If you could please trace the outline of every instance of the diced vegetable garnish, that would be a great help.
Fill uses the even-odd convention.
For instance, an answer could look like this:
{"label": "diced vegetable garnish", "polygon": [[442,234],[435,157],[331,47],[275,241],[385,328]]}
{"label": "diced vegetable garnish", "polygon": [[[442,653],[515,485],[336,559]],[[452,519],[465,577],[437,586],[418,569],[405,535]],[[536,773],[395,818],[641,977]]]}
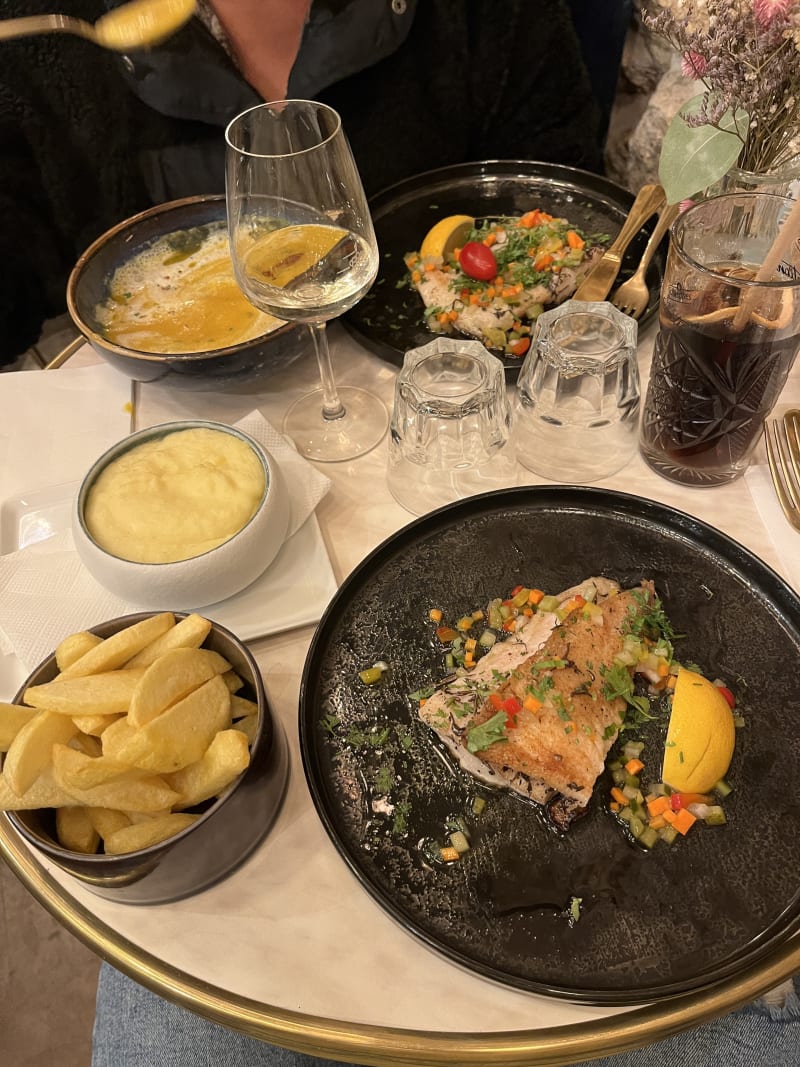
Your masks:
{"label": "diced vegetable garnish", "polygon": [[[671,791],[663,782],[652,783],[646,797],[641,792],[641,780],[646,764],[639,758],[644,747],[642,742],[626,742],[622,752],[622,759],[609,760],[608,767],[616,784],[611,788],[609,808],[620,821],[626,824],[632,836],[646,849],[652,849],[661,841],[671,845],[679,836],[685,836],[699,820],[708,826],[720,826],[726,824],[726,816],[721,806],[712,802],[712,797],[706,794]],[[714,791],[723,795],[718,786]],[[631,770],[638,772],[632,776]]]}
{"label": "diced vegetable garnish", "polygon": [[736,704],[735,698],[731,690],[726,686],[722,684],[716,684],[720,692],[725,698],[732,710],[735,708]]}
{"label": "diced vegetable garnish", "polygon": [[383,675],[385,667],[377,664],[359,672],[359,679],[366,685],[372,685],[379,681]]}
{"label": "diced vegetable garnish", "polygon": [[468,851],[470,848],[469,842],[465,834],[461,831],[456,831],[450,835],[450,844],[459,854],[463,854]]}

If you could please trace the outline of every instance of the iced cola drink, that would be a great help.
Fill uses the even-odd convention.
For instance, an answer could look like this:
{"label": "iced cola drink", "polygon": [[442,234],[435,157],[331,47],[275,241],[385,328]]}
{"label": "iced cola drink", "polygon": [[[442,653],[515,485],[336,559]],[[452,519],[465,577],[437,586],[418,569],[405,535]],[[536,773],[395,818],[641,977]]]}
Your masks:
{"label": "iced cola drink", "polygon": [[686,485],[711,486],[726,483],[745,471],[766,419],[778,398],[800,345],[800,282],[793,245],[771,279],[758,283],[754,278],[793,202],[763,194],[733,194],[701,202],[678,218],[672,230],[668,263],[661,295],[660,322],[642,420],[640,440],[641,453],[652,468],[669,479]]}

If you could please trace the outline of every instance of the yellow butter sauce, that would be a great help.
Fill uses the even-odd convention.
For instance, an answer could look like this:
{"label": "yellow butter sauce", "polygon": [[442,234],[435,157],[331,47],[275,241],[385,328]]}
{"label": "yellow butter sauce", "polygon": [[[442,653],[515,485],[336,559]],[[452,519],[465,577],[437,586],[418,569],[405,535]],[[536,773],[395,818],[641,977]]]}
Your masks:
{"label": "yellow butter sauce", "polygon": [[221,222],[166,235],[119,267],[111,278],[108,298],[94,310],[106,339],[112,342],[138,351],[171,354],[211,351],[252,340],[283,326],[283,321],[254,307],[239,289],[234,276],[225,223]]}

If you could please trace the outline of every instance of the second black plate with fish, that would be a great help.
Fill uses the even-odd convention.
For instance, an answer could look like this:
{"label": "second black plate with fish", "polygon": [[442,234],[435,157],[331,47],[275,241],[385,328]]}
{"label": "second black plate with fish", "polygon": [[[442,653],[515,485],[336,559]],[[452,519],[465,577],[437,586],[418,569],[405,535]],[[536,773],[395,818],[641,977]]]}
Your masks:
{"label": "second black plate with fish", "polygon": [[[465,214],[478,218],[500,215],[519,215],[536,208],[566,219],[590,233],[604,233],[614,240],[635,200],[630,192],[606,178],[575,168],[541,162],[519,161],[490,161],[440,168],[397,183],[371,198],[370,205],[380,252],[379,276],[368,294],[341,321],[369,350],[395,365],[402,366],[404,352],[434,339],[425,323],[422,299],[404,280],[406,272],[403,256],[417,249],[431,226],[448,215]],[[640,321],[643,326],[657,311],[668,242],[666,237],[647,270],[650,302]],[[655,222],[655,217],[647,222],[624,255],[618,282],[633,274]],[[516,380],[523,358],[501,355],[509,380]]]}
{"label": "second black plate with fish", "polygon": [[[512,489],[460,501],[412,523],[380,545],[343,583],[316,631],[306,662],[301,689],[300,732],[304,769],[318,814],[342,857],[371,895],[414,935],[458,964],[518,989],[605,1004],[633,1004],[711,986],[760,961],[800,926],[800,801],[796,790],[800,775],[800,599],[775,573],[740,545],[700,521],[662,505],[608,490],[556,486]],[[482,786],[456,766],[418,714],[411,693],[443,679],[447,668],[428,613],[437,607],[450,622],[523,583],[554,593],[597,574],[630,586],[651,578],[678,633],[675,657],[729,683],[746,724],[737,734],[724,827],[699,826],[671,846],[661,842],[649,852],[629,841],[608,809],[610,778],[607,772],[597,781],[589,812],[564,835],[557,834],[534,806],[512,794]],[[463,819],[473,847],[447,867],[430,862],[430,842],[444,842],[450,824]],[[647,758],[660,762],[666,722],[653,721],[640,734]],[[365,686],[358,673],[381,659],[389,666],[379,684]],[[472,810],[476,795],[486,802],[481,812]]]}

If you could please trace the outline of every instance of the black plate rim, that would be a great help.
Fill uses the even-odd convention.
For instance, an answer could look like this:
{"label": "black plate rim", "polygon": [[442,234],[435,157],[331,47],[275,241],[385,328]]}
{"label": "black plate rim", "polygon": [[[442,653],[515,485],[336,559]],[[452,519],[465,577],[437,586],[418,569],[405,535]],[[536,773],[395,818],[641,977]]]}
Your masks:
{"label": "black plate rim", "polygon": [[760,964],[774,951],[781,949],[800,926],[800,908],[782,929],[775,929],[781,917],[772,921],[773,933],[753,948],[717,965],[709,977],[699,974],[692,979],[628,991],[590,990],[514,978],[483,962],[477,965],[475,961],[416,927],[412,919],[388,895],[365,874],[338,835],[314,774],[314,751],[311,735],[313,710],[306,707],[318,652],[327,640],[327,632],[340,613],[340,605],[359,584],[362,576],[402,549],[402,544],[435,530],[442,521],[528,503],[587,513],[613,510],[701,541],[705,551],[750,582],[757,578],[757,584],[777,614],[800,630],[800,597],[775,570],[739,542],[709,524],[681,510],[640,496],[602,488],[555,485],[502,489],[460,500],[417,518],[384,539],[347,576],[328,605],[312,637],[302,673],[298,705],[298,725],[303,770],[316,812],[337,852],[363,888],[380,907],[421,943],[466,971],[510,988],[586,1004],[632,1007],[656,1000],[679,998],[712,990],[734,978],[737,972]]}
{"label": "black plate rim", "polygon": [[[616,210],[629,211],[635,198],[632,192],[608,177],[575,167],[543,161],[512,160],[488,160],[455,164],[432,169],[400,180],[372,195],[368,200],[373,220],[380,220],[387,211],[399,208],[421,191],[433,195],[446,189],[454,182],[471,178],[486,186],[501,179],[521,178],[538,179],[544,184],[573,193],[594,195]],[[374,354],[398,367],[402,365],[403,352],[386,341],[377,339],[362,329],[359,317],[359,305],[342,315],[340,321],[350,335]],[[654,292],[650,304],[638,321],[640,327],[645,327],[657,313],[659,302],[658,292]],[[507,381],[516,382],[523,360],[501,359],[504,365]],[[664,237],[653,258],[648,273],[656,266],[663,273],[668,238]],[[649,236],[655,224],[655,218],[651,218],[642,225],[642,232]]]}

